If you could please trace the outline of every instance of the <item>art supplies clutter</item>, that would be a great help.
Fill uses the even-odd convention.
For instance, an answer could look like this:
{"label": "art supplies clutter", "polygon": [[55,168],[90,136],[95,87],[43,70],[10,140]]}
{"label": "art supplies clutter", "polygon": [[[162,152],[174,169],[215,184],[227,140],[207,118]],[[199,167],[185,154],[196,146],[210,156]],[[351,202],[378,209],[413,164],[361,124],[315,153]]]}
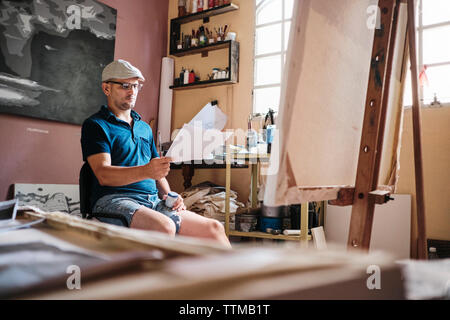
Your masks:
{"label": "art supplies clutter", "polygon": [[[225,222],[225,188],[207,181],[191,187],[182,192],[181,195],[188,210],[195,212],[206,217],[215,219],[223,223]],[[244,207],[243,203],[237,201],[237,193],[231,189],[230,194],[230,229],[235,230],[235,215],[238,209]]]}

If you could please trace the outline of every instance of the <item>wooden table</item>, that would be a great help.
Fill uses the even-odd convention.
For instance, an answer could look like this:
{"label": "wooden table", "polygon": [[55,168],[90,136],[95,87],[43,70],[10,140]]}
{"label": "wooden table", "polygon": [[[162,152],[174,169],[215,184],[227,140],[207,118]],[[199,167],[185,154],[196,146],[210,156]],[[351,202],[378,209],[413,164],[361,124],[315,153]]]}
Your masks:
{"label": "wooden table", "polygon": [[[192,186],[192,179],[194,175],[196,169],[225,169],[226,167],[225,163],[219,163],[220,160],[213,163],[209,163],[209,161],[202,160],[202,161],[197,163],[194,161],[185,162],[178,164],[171,163],[170,168],[173,169],[181,169],[184,180],[183,186],[186,189]],[[244,164],[232,163],[231,168],[233,169],[248,168],[248,165]]]}

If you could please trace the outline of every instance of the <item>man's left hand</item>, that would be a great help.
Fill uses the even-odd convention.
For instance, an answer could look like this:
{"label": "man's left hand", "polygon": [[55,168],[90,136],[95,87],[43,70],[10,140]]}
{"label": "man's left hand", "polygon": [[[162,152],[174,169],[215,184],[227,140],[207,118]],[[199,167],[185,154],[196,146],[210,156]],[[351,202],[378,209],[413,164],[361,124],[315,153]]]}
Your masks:
{"label": "man's left hand", "polygon": [[[179,195],[172,208],[174,210],[179,212],[187,209],[184,203],[183,198]],[[167,197],[167,196],[166,194],[164,197],[164,201]]]}

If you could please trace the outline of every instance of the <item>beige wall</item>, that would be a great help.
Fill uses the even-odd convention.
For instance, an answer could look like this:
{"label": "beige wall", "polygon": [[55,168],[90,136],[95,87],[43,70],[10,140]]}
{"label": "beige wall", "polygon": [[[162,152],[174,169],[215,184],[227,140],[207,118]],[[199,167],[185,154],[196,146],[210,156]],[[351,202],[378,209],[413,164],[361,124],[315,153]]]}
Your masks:
{"label": "beige wall", "polygon": [[[172,130],[182,127],[184,123],[189,122],[201,109],[207,102],[215,99],[219,101],[219,106],[228,116],[227,128],[247,128],[246,120],[252,109],[253,61],[254,39],[254,0],[235,0],[232,2],[239,6],[239,10],[216,16],[211,17],[209,23],[204,25],[211,30],[216,26],[228,24],[229,30],[237,33],[237,40],[240,44],[239,84],[187,90],[174,91],[172,115]],[[202,58],[200,54],[183,57],[172,57],[175,61],[175,75],[179,74],[182,67],[193,69],[204,81],[214,66],[224,68],[228,62],[226,49],[209,52],[209,56]],[[249,169],[233,169],[232,173],[231,188],[238,192],[240,201],[247,199],[249,194],[250,176]],[[225,170],[216,170],[202,169],[196,171],[192,181],[193,185],[205,181],[209,181],[225,186]],[[181,170],[171,170],[168,179],[173,189],[179,192],[183,190],[183,181]],[[169,0],[169,16],[168,27],[170,30],[170,19],[176,18],[178,13],[178,0]],[[182,26],[182,32],[188,31],[201,25],[203,21],[199,20]]]}
{"label": "beige wall", "polygon": [[[443,107],[432,109],[422,108],[422,128],[423,162],[425,197],[426,227],[427,238],[437,239],[450,240],[450,142],[450,107]],[[412,194],[411,253],[412,257],[416,257],[417,237],[414,161],[413,139],[412,126],[412,114],[411,109],[405,110],[404,119],[401,154],[400,159],[400,177],[398,185],[397,194]]]}

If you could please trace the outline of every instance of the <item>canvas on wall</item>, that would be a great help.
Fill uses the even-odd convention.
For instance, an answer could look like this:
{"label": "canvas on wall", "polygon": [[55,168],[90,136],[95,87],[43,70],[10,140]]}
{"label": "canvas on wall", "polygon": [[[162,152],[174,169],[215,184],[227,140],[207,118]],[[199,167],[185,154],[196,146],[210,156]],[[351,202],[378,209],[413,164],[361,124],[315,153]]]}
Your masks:
{"label": "canvas on wall", "polygon": [[76,124],[81,124],[89,116],[97,111],[100,105],[105,103],[105,97],[101,90],[101,73],[103,68],[114,59],[114,53],[117,11],[99,2],[92,0],[24,0],[10,1],[0,0],[0,112]]}

